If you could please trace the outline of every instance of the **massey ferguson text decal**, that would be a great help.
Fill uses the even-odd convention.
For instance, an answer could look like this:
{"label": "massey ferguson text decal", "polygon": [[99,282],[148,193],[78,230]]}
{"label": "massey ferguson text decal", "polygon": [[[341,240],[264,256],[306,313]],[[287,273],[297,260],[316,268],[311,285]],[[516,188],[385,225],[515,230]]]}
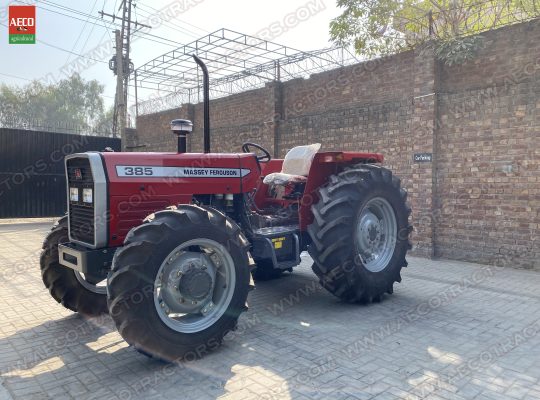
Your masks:
{"label": "massey ferguson text decal", "polygon": [[116,168],[117,177],[153,177],[160,178],[164,177],[179,178],[189,177],[192,178],[227,178],[244,177],[250,173],[250,169],[228,168],[205,168],[183,167],[171,167],[124,165],[118,165]]}
{"label": "massey ferguson text decal", "polygon": [[36,34],[36,6],[9,6],[8,20],[9,30],[9,44],[35,44],[36,40],[35,36]]}

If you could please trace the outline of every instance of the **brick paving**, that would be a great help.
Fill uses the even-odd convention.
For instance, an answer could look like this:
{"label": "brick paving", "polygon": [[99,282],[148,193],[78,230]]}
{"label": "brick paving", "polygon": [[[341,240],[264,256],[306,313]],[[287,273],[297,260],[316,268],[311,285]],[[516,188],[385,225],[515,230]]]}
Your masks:
{"label": "brick paving", "polygon": [[109,317],[86,320],[57,304],[43,287],[39,274],[38,257],[42,240],[50,225],[42,222],[0,225],[0,370],[1,376],[0,399],[255,399],[479,399],[540,399],[540,273],[457,262],[410,258],[410,266],[403,274],[403,282],[395,287],[395,293],[380,303],[367,306],[343,304],[317,286],[315,276],[310,272],[308,256],[294,273],[276,281],[261,283],[250,295],[250,311],[242,316],[238,329],[220,349],[199,360],[173,366],[150,360],[131,349],[114,330]]}

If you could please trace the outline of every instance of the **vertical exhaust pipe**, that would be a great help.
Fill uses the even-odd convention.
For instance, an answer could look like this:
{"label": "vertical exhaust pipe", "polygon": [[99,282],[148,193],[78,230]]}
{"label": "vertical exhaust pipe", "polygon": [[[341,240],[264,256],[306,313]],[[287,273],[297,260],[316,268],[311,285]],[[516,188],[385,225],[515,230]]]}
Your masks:
{"label": "vertical exhaust pipe", "polygon": [[207,68],[204,62],[200,58],[193,54],[194,61],[198,64],[201,69],[203,73],[203,85],[204,119],[204,153],[210,153],[210,125],[209,102],[209,76]]}

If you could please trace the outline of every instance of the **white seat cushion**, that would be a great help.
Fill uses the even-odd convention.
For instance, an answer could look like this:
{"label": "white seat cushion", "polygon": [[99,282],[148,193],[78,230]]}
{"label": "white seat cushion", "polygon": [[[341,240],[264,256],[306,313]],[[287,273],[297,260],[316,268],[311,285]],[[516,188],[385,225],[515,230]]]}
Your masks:
{"label": "white seat cushion", "polygon": [[272,173],[264,177],[263,183],[269,185],[281,185],[285,186],[289,183],[298,182],[303,182],[307,181],[307,177],[298,175],[287,174],[283,173]]}
{"label": "white seat cushion", "polygon": [[269,185],[285,185],[292,182],[301,182],[306,181],[314,157],[321,147],[321,143],[315,143],[315,144],[293,147],[287,154],[284,159],[281,173],[272,173],[264,177],[263,183]]}

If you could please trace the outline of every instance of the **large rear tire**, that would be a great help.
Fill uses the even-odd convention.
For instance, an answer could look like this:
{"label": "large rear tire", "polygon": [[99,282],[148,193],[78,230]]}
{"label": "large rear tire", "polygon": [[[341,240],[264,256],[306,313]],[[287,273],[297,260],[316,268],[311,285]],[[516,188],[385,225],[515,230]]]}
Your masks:
{"label": "large rear tire", "polygon": [[401,281],[400,270],[408,265],[405,259],[407,251],[412,247],[409,241],[409,234],[412,228],[407,221],[411,211],[406,203],[407,193],[400,186],[400,180],[392,175],[391,171],[376,165],[360,165],[351,167],[336,175],[332,175],[327,184],[319,188],[319,201],[311,207],[315,221],[307,228],[312,243],[307,249],[314,261],[312,268],[320,280],[322,286],[344,301],[366,303],[374,301],[380,301],[385,293],[393,294],[393,283]]}
{"label": "large rear tire", "polygon": [[40,258],[40,264],[42,279],[46,287],[54,299],[68,309],[89,316],[96,316],[107,313],[106,287],[95,285],[85,280],[84,276],[75,271],[60,264],[58,254],[58,244],[68,242],[68,221],[67,216],[64,216],[54,225],[46,237],[43,244],[43,249]]}
{"label": "large rear tire", "polygon": [[142,225],[131,230],[125,239],[124,246],[115,253],[112,270],[108,280],[108,302],[111,315],[122,337],[143,354],[167,361],[197,358],[219,346],[227,333],[235,328],[241,312],[247,310],[246,299],[252,284],[250,269],[254,264],[248,252],[249,243],[236,223],[216,210],[192,205],[179,205],[177,209],[161,211],[149,216]]}

